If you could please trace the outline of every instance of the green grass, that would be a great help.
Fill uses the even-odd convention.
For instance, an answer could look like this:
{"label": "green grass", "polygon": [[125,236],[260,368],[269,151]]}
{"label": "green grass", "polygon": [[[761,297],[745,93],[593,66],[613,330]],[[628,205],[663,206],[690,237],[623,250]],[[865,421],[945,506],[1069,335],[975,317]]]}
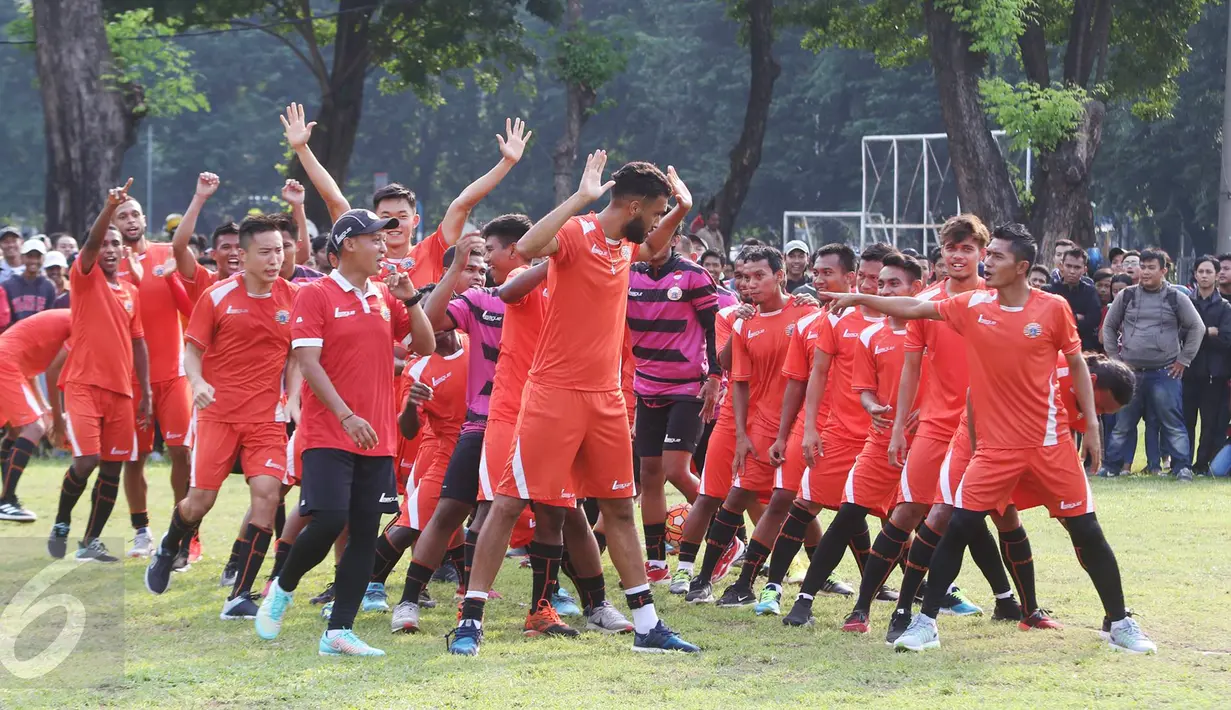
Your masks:
{"label": "green grass", "polygon": [[[495,584],[507,597],[488,605],[485,643],[478,659],[447,656],[441,636],[454,625],[454,612],[447,602],[423,615],[423,634],[390,636],[387,615],[360,615],[356,632],[389,653],[383,660],[325,659],[315,653],[322,622],[306,598],[324,586],[331,569],[325,564],[306,578],[278,642],[260,642],[249,624],[217,620],[225,593],[216,584],[247,497],[237,478],[230,481],[202,529],[206,559],[175,579],[163,597],[149,596],[142,584],[143,562],[125,561],[125,670],[123,683],[96,689],[35,688],[0,692],[2,707],[303,707],[630,708],[660,705],[678,708],[863,705],[877,707],[1044,707],[1135,706],[1226,707],[1231,694],[1231,559],[1226,509],[1231,484],[1205,479],[1185,487],[1159,477],[1092,481],[1102,525],[1118,555],[1129,604],[1161,650],[1154,658],[1111,653],[1096,633],[1103,611],[1060,526],[1037,509],[1022,515],[1032,536],[1041,601],[1067,626],[1062,632],[1026,632],[982,618],[941,618],[943,649],[922,656],[893,654],[882,642],[890,605],[875,605],[873,634],[859,638],[836,630],[849,608],[848,600],[824,597],[816,601],[817,626],[803,630],[784,628],[777,619],[756,617],[749,611],[691,607],[657,587],[659,614],[706,651],[700,657],[639,655],[628,650],[632,640],[588,634],[579,640],[524,640],[520,633],[530,575],[509,562]],[[24,503],[43,517],[34,525],[0,527],[5,536],[45,537],[54,513],[60,466],[33,465],[22,481]],[[150,467],[155,537],[166,527],[171,502],[164,467]],[[975,602],[990,608],[990,592],[968,559],[959,581]],[[131,536],[122,500],[108,528],[111,536]],[[391,596],[399,595],[405,560],[394,574]],[[852,582],[858,577],[848,558],[838,572]],[[452,589],[433,584],[433,596],[448,601]],[[76,510],[78,528],[87,514],[88,495]],[[12,679],[0,674],[0,690]]]}

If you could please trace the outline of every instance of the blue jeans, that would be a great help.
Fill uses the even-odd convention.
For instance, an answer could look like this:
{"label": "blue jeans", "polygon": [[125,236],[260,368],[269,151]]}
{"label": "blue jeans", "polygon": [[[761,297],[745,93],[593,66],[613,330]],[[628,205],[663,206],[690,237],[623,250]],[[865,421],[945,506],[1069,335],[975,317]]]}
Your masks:
{"label": "blue jeans", "polygon": [[1108,456],[1104,465],[1108,470],[1118,471],[1127,459],[1131,465],[1132,450],[1134,450],[1138,424],[1148,409],[1157,418],[1162,448],[1173,456],[1174,460],[1186,465],[1190,455],[1190,445],[1183,417],[1182,400],[1182,381],[1170,376],[1166,368],[1136,372],[1136,387],[1132,401],[1120,411],[1108,445]]}

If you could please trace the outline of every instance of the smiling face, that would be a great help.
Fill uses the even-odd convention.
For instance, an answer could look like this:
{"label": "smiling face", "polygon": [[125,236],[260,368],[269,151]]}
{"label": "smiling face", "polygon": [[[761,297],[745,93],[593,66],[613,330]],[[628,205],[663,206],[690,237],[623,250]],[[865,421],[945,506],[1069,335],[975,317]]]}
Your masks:
{"label": "smiling face", "polygon": [[484,257],[476,253],[471,253],[455,288],[455,293],[459,295],[469,289],[481,287],[486,283],[487,267]]}
{"label": "smiling face", "polygon": [[387,249],[395,254],[403,254],[409,245],[410,236],[419,223],[419,216],[409,201],[401,197],[381,199],[375,206],[375,212],[381,219],[394,218],[399,222],[396,226],[384,231]]}
{"label": "smiling face", "polygon": [[31,277],[35,277],[41,272],[44,258],[43,254],[35,250],[31,250],[23,255],[23,261],[25,265],[26,274]]}
{"label": "smiling face", "polygon": [[798,248],[785,255],[785,262],[786,274],[790,280],[798,280],[804,277],[808,264],[808,254]]}
{"label": "smiling face", "polygon": [[237,233],[227,233],[218,235],[214,248],[213,255],[217,268],[217,274],[220,280],[227,278],[241,270],[239,242],[239,237]]}
{"label": "smiling face", "polygon": [[701,261],[701,265],[711,276],[715,281],[721,283],[724,276],[722,259],[714,255],[705,256]]}
{"label": "smiling face", "polygon": [[911,296],[918,292],[921,282],[914,279],[909,272],[899,266],[886,266],[881,269],[878,279],[878,286],[877,295],[886,297]]}
{"label": "smiling face", "polygon": [[120,231],[113,227],[109,227],[100,246],[98,258],[98,265],[108,279],[114,280],[122,252]]}
{"label": "smiling face", "polygon": [[878,292],[879,286],[879,279],[883,264],[880,261],[862,260],[857,271],[857,281],[856,281],[858,292],[862,294],[874,295]]}
{"label": "smiling face", "polygon": [[972,237],[959,242],[945,242],[942,246],[942,262],[944,266],[944,275],[957,281],[964,281],[978,277],[978,265],[985,257],[986,249],[981,249],[976,241]]}

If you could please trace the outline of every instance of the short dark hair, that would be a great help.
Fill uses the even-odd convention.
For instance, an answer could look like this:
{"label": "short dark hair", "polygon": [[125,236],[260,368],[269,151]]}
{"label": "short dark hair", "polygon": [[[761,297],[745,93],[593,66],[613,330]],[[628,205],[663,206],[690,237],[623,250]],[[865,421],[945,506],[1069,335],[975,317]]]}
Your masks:
{"label": "short dark hair", "polygon": [[413,212],[417,203],[415,193],[401,184],[395,182],[387,185],[375,191],[372,198],[373,211],[378,211],[379,204],[383,201],[389,199],[402,199],[407,200]]}
{"label": "short dark hair", "polygon": [[723,255],[716,251],[708,249],[701,254],[699,261],[701,264],[708,258],[714,258],[718,259],[721,265],[726,265],[726,259],[724,259]]}
{"label": "short dark hair", "polygon": [[516,243],[533,225],[532,220],[525,214],[504,214],[489,221],[482,226],[481,235],[484,239],[495,237],[499,240],[501,246],[506,248]]}
{"label": "short dark hair", "polygon": [[1220,263],[1224,261],[1231,261],[1231,253],[1225,253],[1217,256],[1217,259]]}
{"label": "short dark hair", "polygon": [[292,216],[285,212],[270,214],[269,216],[277,220],[279,230],[285,232],[291,236],[292,240],[298,240],[298,228]]}
{"label": "short dark hair", "polygon": [[669,196],[671,192],[665,175],[653,163],[638,161],[634,161],[626,164],[612,174],[613,185],[612,190],[612,197],[616,199],[643,198],[650,199]]}
{"label": "short dark hair", "polygon": [[1026,261],[1034,265],[1037,254],[1037,244],[1026,226],[1020,223],[1010,222],[996,227],[992,233],[992,238],[1005,240],[1010,242],[1010,249],[1017,261]]}
{"label": "short dark hair", "polygon": [[328,249],[329,240],[329,236],[319,236],[311,240],[311,246],[313,253]]}
{"label": "short dark hair", "polygon": [[1195,273],[1196,269],[1203,263],[1210,262],[1213,269],[1217,272],[1220,268],[1220,259],[1208,254],[1200,257],[1196,260],[1193,266],[1193,272]]}
{"label": "short dark hair", "polygon": [[1126,364],[1121,361],[1110,359],[1105,354],[1083,353],[1086,363],[1091,375],[1097,378],[1097,388],[1109,390],[1116,401],[1122,406],[1128,405],[1133,397],[1136,380],[1134,371]]}
{"label": "short dark hair", "polygon": [[741,247],[758,246],[764,245],[764,242],[756,238],[747,238],[741,243]]}
{"label": "short dark hair", "polygon": [[972,239],[980,248],[985,248],[990,240],[987,228],[979,217],[970,213],[964,213],[949,218],[941,228],[939,237],[942,244],[949,243],[960,243]]}
{"label": "short dark hair", "polygon": [[933,265],[938,264],[942,260],[943,256],[942,250],[938,247],[934,247],[928,254],[928,259]]}
{"label": "short dark hair", "polygon": [[1043,274],[1049,281],[1051,278],[1051,273],[1046,267],[1039,265],[1032,265],[1029,273],[1033,273],[1037,272]]}
{"label": "short dark hair", "polygon": [[899,252],[892,252],[887,254],[880,260],[883,267],[890,267],[899,268],[907,272],[912,278],[912,280],[922,280],[923,274],[922,267],[915,257]]}
{"label": "short dark hair", "polygon": [[1133,285],[1132,277],[1126,274],[1121,273],[1113,276],[1112,280],[1112,284],[1122,283],[1129,286]]}
{"label": "short dark hair", "polygon": [[1114,275],[1110,269],[1102,268],[1104,269],[1099,269],[1093,274],[1092,279],[1095,283],[1097,283],[1106,279],[1111,279]]}
{"label": "short dark hair", "polygon": [[1108,254],[1108,261],[1110,262],[1115,260],[1117,256],[1122,256],[1126,254],[1126,250],[1122,248],[1117,246],[1109,249]]}
{"label": "short dark hair", "polygon": [[1079,247],[1075,247],[1067,250],[1062,254],[1062,259],[1075,258],[1082,260],[1083,264],[1087,264],[1089,259],[1087,252]]}
{"label": "short dark hair", "polygon": [[773,272],[779,272],[783,267],[783,255],[779,250],[771,246],[763,245],[752,245],[744,248],[739,255],[739,259],[746,263],[757,261],[765,261],[769,266]]}
{"label": "short dark hair", "polygon": [[1134,249],[1125,252],[1123,256],[1126,258],[1130,256],[1135,256],[1140,259],[1141,255],[1140,251]]}
{"label": "short dark hair", "polygon": [[212,248],[217,248],[219,238],[226,235],[239,235],[239,226],[234,221],[221,224],[212,232],[210,243]]}
{"label": "short dark hair", "polygon": [[257,234],[268,232],[276,232],[281,238],[281,222],[278,215],[274,214],[267,215],[263,214],[247,216],[240,224],[238,228],[239,239],[241,248],[247,249],[253,237]]}
{"label": "short dark hair", "polygon": [[1141,252],[1140,256],[1140,260],[1142,264],[1148,261],[1154,261],[1158,262],[1160,269],[1167,269],[1171,263],[1170,257],[1163,249],[1156,247],[1148,247]]}
{"label": "short dark hair", "polygon": [[900,249],[900,253],[904,256],[908,256],[913,258],[918,259],[920,255],[918,251],[912,248]]}
{"label": "short dark hair", "polygon": [[822,257],[832,255],[836,256],[843,273],[852,273],[856,268],[856,256],[854,251],[848,244],[831,243],[822,246],[816,251],[811,262],[814,268],[817,261]]}
{"label": "short dark hair", "polygon": [[898,251],[890,244],[882,242],[877,242],[866,246],[860,254],[860,261],[866,261],[883,262],[885,257],[890,254]]}
{"label": "short dark hair", "polygon": [[[451,265],[456,257],[457,249],[457,245],[452,245],[446,249],[442,256],[442,264],[447,270]],[[473,252],[469,255],[467,255],[467,260],[470,256],[478,254],[477,252]]]}

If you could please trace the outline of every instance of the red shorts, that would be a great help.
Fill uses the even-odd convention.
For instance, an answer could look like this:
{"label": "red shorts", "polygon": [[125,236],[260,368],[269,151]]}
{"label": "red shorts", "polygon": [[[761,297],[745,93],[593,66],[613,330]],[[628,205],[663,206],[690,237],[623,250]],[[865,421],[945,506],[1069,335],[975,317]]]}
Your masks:
{"label": "red shorts", "polygon": [[135,458],[136,444],[134,409],[131,397],[93,385],[66,382],[64,389],[64,398],[66,414],[66,432],[74,458],[98,455],[102,461],[127,461]]}
{"label": "red shorts", "polygon": [[512,455],[516,423],[489,419],[484,432],[483,447],[479,465],[479,478],[478,501],[492,501],[497,485],[500,481]]}
{"label": "red shorts", "polygon": [[27,379],[23,377],[19,371],[9,367],[0,367],[0,424],[7,422],[12,428],[20,428],[38,421],[44,413],[37,395],[30,387]]}
{"label": "red shorts", "polygon": [[287,443],[287,458],[286,471],[282,480],[284,486],[294,486],[299,485],[299,472],[302,471],[302,459],[304,448],[300,438],[296,434],[292,434]]}
{"label": "red shorts", "polygon": [[287,472],[287,458],[288,442],[285,422],[233,423],[197,419],[193,438],[197,441],[191,452],[190,487],[216,492],[229,475],[238,455],[246,479],[264,475],[285,480]]}
{"label": "red shorts", "polygon": [[830,429],[822,433],[822,446],[823,454],[817,466],[806,469],[799,486],[799,497],[808,502],[818,504],[826,508],[837,510],[842,500],[846,480],[859,454],[864,446],[864,441],[833,435]]}
{"label": "red shorts", "polygon": [[933,500],[933,504],[955,505],[956,493],[963,479],[971,459],[971,448],[968,428],[960,425],[955,431],[939,471],[936,492]]}
{"label": "red shorts", "polygon": [[711,433],[705,457],[704,469],[700,478],[699,494],[725,500],[732,486],[733,473],[732,469],[735,451],[735,436],[733,423],[720,421]]}
{"label": "red shorts", "polygon": [[[192,399],[191,388],[186,377],[180,376],[174,379],[161,382],[151,383],[153,414],[166,444],[172,446],[192,446]],[[136,427],[138,456],[146,456],[154,450],[155,429],[152,421],[149,427]],[[139,396],[133,396],[134,416],[140,403]]]}
{"label": "red shorts", "polygon": [[870,513],[885,519],[894,506],[897,498],[903,477],[902,470],[890,465],[888,458],[888,439],[876,440],[869,438],[861,452],[857,456],[845,482],[842,503],[851,503],[868,509]]}
{"label": "red shorts", "polygon": [[422,478],[409,495],[403,498],[400,513],[395,525],[421,531],[430,519],[435,510],[438,503],[443,482],[443,469],[439,476],[429,475]]}
{"label": "red shorts", "polygon": [[419,451],[422,437],[421,434],[408,440],[399,435],[397,448],[395,454],[395,475],[397,483],[397,493],[401,496],[406,496],[408,485],[412,490],[414,485],[411,479],[415,461]]}
{"label": "red shorts", "polygon": [[937,487],[941,468],[948,454],[951,441],[925,437],[916,437],[909,445],[906,463],[901,472],[900,485],[897,502],[932,504],[937,495]]}
{"label": "red shorts", "polygon": [[956,489],[955,507],[977,511],[994,510],[1001,513],[1011,504],[1022,510],[1044,505],[1053,517],[1072,517],[1095,512],[1094,500],[1077,449],[1070,438],[1065,437],[1055,445],[1030,449],[1003,449],[979,448],[971,459],[961,483]]}
{"label": "red shorts", "polygon": [[769,450],[777,437],[776,431],[771,434],[752,427],[749,432],[749,438],[756,453],[760,458],[759,460],[750,455],[745,458],[742,474],[734,475],[732,486],[759,493],[771,493],[774,488],[785,487],[778,484],[781,478],[781,469],[769,462]]}
{"label": "red shorts", "polygon": [[634,494],[631,440],[625,403],[621,391],[591,392],[563,389],[528,381],[523,394],[520,413],[516,427],[513,451],[497,490],[500,494],[552,505],[575,507],[576,497],[599,498],[631,498]]}
{"label": "red shorts", "polygon": [[776,482],[775,487],[793,491],[798,494],[804,471],[807,467],[803,457],[802,434],[802,425],[797,423],[793,426],[787,442],[787,447],[784,453],[784,460],[779,470],[779,482]]}

